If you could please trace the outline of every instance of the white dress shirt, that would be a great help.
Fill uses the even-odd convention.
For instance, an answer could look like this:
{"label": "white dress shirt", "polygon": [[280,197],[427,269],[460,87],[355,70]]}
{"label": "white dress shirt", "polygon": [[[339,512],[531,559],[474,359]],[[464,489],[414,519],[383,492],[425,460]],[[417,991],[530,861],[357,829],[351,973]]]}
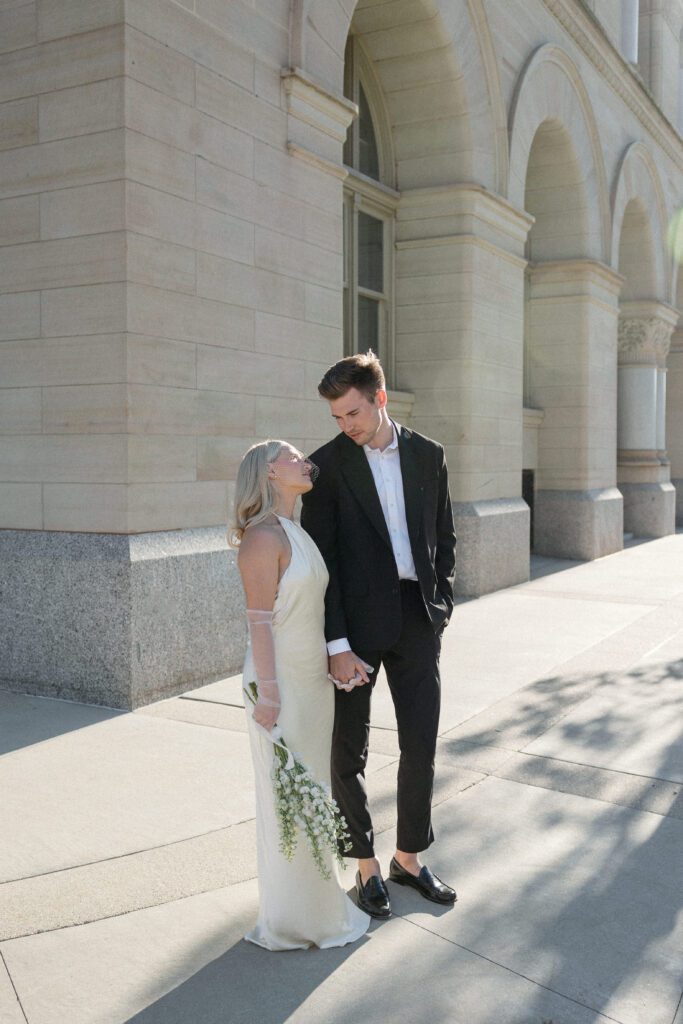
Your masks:
{"label": "white dress shirt", "polygon": [[[399,579],[417,579],[407,525],[397,432],[392,422],[392,440],[383,451],[364,444],[363,449],[367,458],[373,477],[388,530],[398,572]],[[341,638],[328,642],[327,646],[329,656],[352,649],[347,638]]]}

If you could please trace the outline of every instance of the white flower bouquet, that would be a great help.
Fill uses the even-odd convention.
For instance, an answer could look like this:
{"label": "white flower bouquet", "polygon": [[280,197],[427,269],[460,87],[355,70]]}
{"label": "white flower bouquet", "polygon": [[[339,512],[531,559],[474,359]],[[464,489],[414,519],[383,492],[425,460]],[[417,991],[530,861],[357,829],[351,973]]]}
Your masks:
{"label": "white flower bouquet", "polygon": [[[351,845],[346,822],[326,785],[315,780],[306,765],[289,748],[278,726],[267,735],[273,744],[274,752],[272,773],[275,803],[280,835],[280,851],[288,860],[292,860],[297,846],[298,832],[303,833],[314,861],[323,878],[329,879],[331,874],[324,857],[325,850],[333,854],[340,866],[344,864],[343,853],[351,849]],[[257,684],[251,681],[244,692],[254,706],[258,697]]]}

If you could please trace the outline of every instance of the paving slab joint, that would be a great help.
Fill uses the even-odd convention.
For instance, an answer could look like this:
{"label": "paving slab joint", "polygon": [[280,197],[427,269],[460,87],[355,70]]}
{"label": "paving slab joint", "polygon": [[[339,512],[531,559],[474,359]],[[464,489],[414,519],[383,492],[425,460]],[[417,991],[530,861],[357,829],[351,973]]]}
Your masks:
{"label": "paving slab joint", "polygon": [[4,956],[0,948],[0,958],[8,979],[13,991],[18,1005],[26,1024],[30,1024],[17,989]]}

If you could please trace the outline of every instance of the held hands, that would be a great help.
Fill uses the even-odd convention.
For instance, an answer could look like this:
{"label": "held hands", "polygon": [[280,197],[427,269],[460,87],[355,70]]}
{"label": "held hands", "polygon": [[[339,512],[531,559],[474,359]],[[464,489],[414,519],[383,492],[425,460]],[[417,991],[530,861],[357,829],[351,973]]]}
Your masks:
{"label": "held hands", "polygon": [[361,659],[351,651],[347,651],[330,656],[328,678],[334,683],[337,688],[348,692],[356,686],[364,685],[369,682],[369,673],[374,671],[373,667]]}

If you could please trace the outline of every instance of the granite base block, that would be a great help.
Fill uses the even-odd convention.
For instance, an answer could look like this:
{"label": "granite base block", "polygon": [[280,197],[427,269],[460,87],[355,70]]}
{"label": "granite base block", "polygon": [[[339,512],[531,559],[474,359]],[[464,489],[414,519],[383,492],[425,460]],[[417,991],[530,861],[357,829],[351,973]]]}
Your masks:
{"label": "granite base block", "polygon": [[456,554],[456,593],[461,596],[475,597],[529,580],[529,554],[530,509],[521,497],[473,502],[453,502],[453,509],[457,541]]}
{"label": "granite base block", "polygon": [[675,533],[676,515],[676,491],[671,482],[658,482],[656,483],[620,483],[619,488],[623,495],[624,505],[624,530],[636,537],[655,538],[666,536]]}
{"label": "granite base block", "polygon": [[577,560],[591,560],[622,550],[624,529],[622,495],[616,487],[586,490],[540,490],[536,492],[534,503],[534,552],[540,555]]}
{"label": "granite base block", "polygon": [[241,665],[246,645],[242,592],[234,553],[227,548],[224,528],[217,527],[130,536],[7,530],[0,531],[0,687],[16,691],[130,709],[235,672]]}

